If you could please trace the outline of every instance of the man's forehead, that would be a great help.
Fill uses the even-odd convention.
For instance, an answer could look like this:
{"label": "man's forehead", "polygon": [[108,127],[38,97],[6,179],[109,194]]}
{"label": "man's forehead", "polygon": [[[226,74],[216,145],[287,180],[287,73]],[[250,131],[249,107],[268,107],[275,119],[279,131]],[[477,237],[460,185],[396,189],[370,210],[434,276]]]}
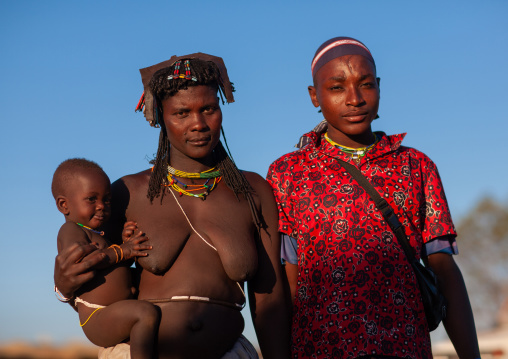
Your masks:
{"label": "man's forehead", "polygon": [[321,67],[325,66],[329,62],[337,58],[349,55],[360,55],[371,61],[375,72],[375,62],[368,48],[361,42],[355,39],[347,37],[337,37],[327,41],[320,46],[316,52],[311,64],[311,70],[313,77],[317,74]]}
{"label": "man's forehead", "polygon": [[375,66],[369,59],[359,55],[346,55],[331,60],[317,71],[314,76],[315,78],[339,80],[345,80],[349,75],[353,74],[361,78],[374,77],[376,76],[376,71]]}

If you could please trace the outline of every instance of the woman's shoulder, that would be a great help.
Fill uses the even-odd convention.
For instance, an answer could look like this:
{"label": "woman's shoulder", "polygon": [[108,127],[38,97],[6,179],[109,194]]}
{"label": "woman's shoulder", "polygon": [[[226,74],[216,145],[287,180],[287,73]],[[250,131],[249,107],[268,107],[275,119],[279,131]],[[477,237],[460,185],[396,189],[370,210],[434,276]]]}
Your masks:
{"label": "woman's shoulder", "polygon": [[258,173],[249,171],[242,171],[243,174],[249,183],[253,188],[256,192],[266,190],[268,189],[271,190],[271,188],[267,181],[260,175]]}
{"label": "woman's shoulder", "polygon": [[121,187],[126,187],[129,189],[135,189],[139,187],[146,187],[149,181],[151,173],[151,168],[143,171],[133,174],[126,175],[115,181],[112,185],[113,189]]}
{"label": "woman's shoulder", "polygon": [[273,190],[271,186],[268,181],[258,174],[254,172],[242,171],[245,177],[253,189],[255,194],[261,198],[259,199],[264,199],[273,200]]}

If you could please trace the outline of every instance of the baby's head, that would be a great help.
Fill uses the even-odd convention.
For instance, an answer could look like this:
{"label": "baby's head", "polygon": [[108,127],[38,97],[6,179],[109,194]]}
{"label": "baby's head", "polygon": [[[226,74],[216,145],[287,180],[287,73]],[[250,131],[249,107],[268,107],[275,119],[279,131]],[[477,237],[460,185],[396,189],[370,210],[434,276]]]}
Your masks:
{"label": "baby's head", "polygon": [[100,166],[94,162],[85,159],[77,158],[73,158],[65,161],[60,164],[54,173],[51,188],[59,211],[64,214],[66,221],[70,221],[84,225],[93,229],[98,228],[106,222],[110,215],[110,205],[111,195],[109,178]]}

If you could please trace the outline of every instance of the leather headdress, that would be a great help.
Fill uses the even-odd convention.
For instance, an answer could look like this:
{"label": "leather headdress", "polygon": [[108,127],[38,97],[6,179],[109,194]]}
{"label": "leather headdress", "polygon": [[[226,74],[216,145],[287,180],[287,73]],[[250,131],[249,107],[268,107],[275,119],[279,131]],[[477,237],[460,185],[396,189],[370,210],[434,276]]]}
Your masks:
{"label": "leather headdress", "polygon": [[219,86],[223,86],[224,93],[227,103],[231,103],[234,102],[233,89],[228,76],[226,67],[222,58],[198,52],[197,53],[181,56],[174,55],[168,60],[139,70],[144,88],[144,107],[145,105],[144,114],[146,119],[152,127],[158,127],[153,115],[153,95],[149,86],[150,81],[155,72],[161,69],[172,66],[176,61],[187,59],[196,59],[213,62],[218,68],[220,75],[220,81]]}

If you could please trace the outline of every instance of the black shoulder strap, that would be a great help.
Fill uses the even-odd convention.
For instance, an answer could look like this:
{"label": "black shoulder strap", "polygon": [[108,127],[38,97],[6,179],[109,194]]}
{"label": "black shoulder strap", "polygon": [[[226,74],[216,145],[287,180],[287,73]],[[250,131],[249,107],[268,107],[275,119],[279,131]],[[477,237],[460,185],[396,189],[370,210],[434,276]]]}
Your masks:
{"label": "black shoulder strap", "polygon": [[398,219],[392,208],[386,200],[380,196],[380,195],[367,178],[353,165],[339,159],[337,159],[343,168],[357,181],[360,186],[362,186],[367,193],[375,203],[377,207],[381,212],[384,218],[396,236],[405,253],[408,260],[411,263],[416,260],[413,253],[413,249],[410,245],[408,241],[402,225]]}

